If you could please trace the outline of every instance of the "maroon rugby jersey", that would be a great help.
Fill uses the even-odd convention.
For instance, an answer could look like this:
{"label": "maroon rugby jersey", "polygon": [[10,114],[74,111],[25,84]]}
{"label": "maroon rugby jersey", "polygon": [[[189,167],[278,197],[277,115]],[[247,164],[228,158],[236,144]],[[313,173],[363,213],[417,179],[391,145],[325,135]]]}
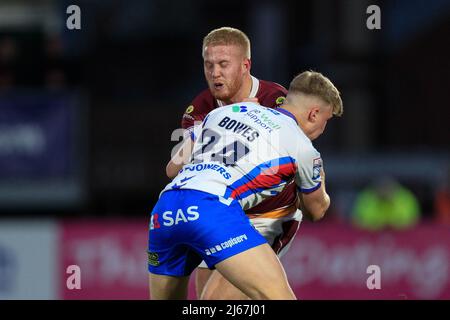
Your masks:
{"label": "maroon rugby jersey", "polygon": [[[194,126],[194,122],[203,121],[207,114],[214,109],[226,105],[213,97],[209,89],[206,89],[197,96],[188,107],[185,112],[182,119],[182,128],[188,129]],[[257,97],[260,105],[272,108],[276,108],[282,104],[288,91],[282,86],[273,82],[259,80],[252,76],[252,89],[249,98]],[[292,205],[296,199],[296,184],[290,182],[282,192],[275,196],[265,200],[256,206],[246,211],[247,214],[256,214],[265,213],[277,209]]]}

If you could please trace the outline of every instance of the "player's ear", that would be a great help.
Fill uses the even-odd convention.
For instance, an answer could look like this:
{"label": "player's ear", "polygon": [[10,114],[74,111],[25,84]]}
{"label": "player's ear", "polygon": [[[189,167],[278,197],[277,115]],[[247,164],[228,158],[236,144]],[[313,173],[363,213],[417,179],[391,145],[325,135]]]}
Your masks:
{"label": "player's ear", "polygon": [[311,108],[308,115],[308,120],[313,123],[316,122],[318,115],[319,111],[320,111],[319,107],[315,106]]}
{"label": "player's ear", "polygon": [[243,66],[245,70],[246,71],[250,72],[251,66],[251,60],[247,58],[244,58],[243,62]]}

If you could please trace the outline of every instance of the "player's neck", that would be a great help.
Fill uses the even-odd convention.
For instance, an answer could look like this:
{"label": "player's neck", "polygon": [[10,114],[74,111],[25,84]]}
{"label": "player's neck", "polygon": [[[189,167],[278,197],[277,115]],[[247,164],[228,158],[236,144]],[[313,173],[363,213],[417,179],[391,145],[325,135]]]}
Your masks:
{"label": "player's neck", "polygon": [[279,107],[290,112],[295,118],[300,129],[304,132],[306,136],[311,139],[308,128],[304,125],[307,123],[306,119],[300,110],[294,106],[286,103]]}
{"label": "player's neck", "polygon": [[253,81],[249,73],[245,75],[241,86],[237,93],[231,99],[224,101],[227,104],[231,104],[241,102],[245,99],[249,98],[249,96],[252,90]]}
{"label": "player's neck", "polygon": [[294,106],[288,103],[284,103],[283,105],[278,108],[280,108],[286,110],[294,116],[296,120],[299,125],[299,127],[302,119],[302,118],[301,114],[298,109]]}

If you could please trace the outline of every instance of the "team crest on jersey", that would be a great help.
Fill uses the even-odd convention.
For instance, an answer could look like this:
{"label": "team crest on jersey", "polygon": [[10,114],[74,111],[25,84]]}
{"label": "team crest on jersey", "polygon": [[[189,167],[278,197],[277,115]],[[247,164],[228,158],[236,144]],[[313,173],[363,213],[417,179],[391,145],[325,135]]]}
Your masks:
{"label": "team crest on jersey", "polygon": [[189,105],[185,111],[186,114],[189,114],[193,112],[194,111],[194,107],[193,105]]}
{"label": "team crest on jersey", "polygon": [[286,98],[283,96],[281,96],[277,98],[276,101],[275,101],[277,105],[282,105],[285,101]]}
{"label": "team crest on jersey", "polygon": [[312,179],[315,180],[319,179],[320,178],[320,174],[322,166],[322,159],[320,158],[316,158],[314,159],[313,160],[313,175]]}

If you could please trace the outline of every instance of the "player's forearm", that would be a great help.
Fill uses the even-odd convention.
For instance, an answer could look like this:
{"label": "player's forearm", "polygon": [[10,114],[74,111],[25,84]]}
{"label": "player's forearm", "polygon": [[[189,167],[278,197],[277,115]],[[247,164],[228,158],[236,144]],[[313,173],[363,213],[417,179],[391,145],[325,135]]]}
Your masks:
{"label": "player's forearm", "polygon": [[175,154],[175,155],[168,163],[166,166],[166,175],[170,178],[172,179],[177,176],[179,172],[188,161],[189,158],[187,156],[183,156],[183,154],[181,150]]}
{"label": "player's forearm", "polygon": [[330,205],[330,199],[329,195],[325,191],[324,186],[321,186],[320,191],[320,195],[318,196],[316,195],[313,200],[309,199],[303,199],[308,196],[306,195],[299,194],[299,199],[298,206],[301,211],[305,217],[314,222],[319,220],[323,218]]}
{"label": "player's forearm", "polygon": [[189,138],[185,139],[185,140],[182,145],[174,155],[171,160],[170,160],[166,166],[166,175],[171,179],[177,176],[179,172],[186,163],[188,163],[192,152],[193,143],[192,142]]}
{"label": "player's forearm", "polygon": [[172,179],[177,176],[178,172],[181,170],[183,165],[181,164],[178,165],[172,162],[172,159],[166,166],[166,175],[171,179]]}
{"label": "player's forearm", "polygon": [[331,200],[329,196],[326,191],[325,178],[325,173],[323,169],[321,171],[321,197],[316,201],[312,203],[310,210],[311,220],[313,221],[317,221],[323,218],[330,205]]}

